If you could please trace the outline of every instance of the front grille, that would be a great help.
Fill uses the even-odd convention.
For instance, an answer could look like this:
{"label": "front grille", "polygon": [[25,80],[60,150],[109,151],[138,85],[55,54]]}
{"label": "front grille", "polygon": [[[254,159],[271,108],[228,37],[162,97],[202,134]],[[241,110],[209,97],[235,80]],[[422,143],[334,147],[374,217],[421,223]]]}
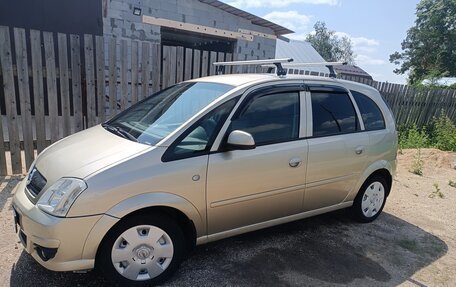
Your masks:
{"label": "front grille", "polygon": [[47,182],[47,181],[43,175],[35,168],[34,167],[28,176],[27,180],[27,184],[26,186],[29,191],[33,196],[37,196],[42,190],[43,189]]}

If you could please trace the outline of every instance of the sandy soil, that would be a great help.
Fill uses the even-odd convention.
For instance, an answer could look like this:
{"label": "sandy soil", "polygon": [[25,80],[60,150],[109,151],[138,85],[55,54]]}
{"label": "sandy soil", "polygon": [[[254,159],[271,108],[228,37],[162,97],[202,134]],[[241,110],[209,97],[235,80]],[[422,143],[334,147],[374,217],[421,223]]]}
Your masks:
{"label": "sandy soil", "polygon": [[[456,170],[451,168],[451,163],[456,161],[456,153],[445,152],[435,149],[423,149],[419,152],[417,150],[404,150],[398,157],[399,164],[393,190],[385,208],[385,212],[392,214],[411,224],[415,225],[443,242],[441,246],[434,244],[436,249],[443,248],[444,254],[438,259],[416,272],[411,278],[427,286],[456,286],[456,188],[449,185],[450,180],[456,183]],[[423,239],[410,234],[403,244],[419,257],[427,251],[422,248]],[[419,153],[423,164],[423,175],[421,176],[411,173],[413,162],[417,160]]]}
{"label": "sandy soil", "polygon": [[[166,285],[171,286],[371,286],[456,286],[456,188],[447,185],[450,179],[456,182],[456,170],[450,168],[450,163],[456,160],[456,153],[443,152],[433,149],[423,149],[420,154],[424,164],[422,177],[409,172],[416,155],[417,150],[403,150],[399,157],[397,176],[383,214],[374,222],[369,224],[355,223],[344,210],[258,231],[198,247],[191,257],[184,262],[178,272]],[[0,286],[99,286],[107,284],[95,271],[86,274],[56,273],[45,270],[26,254],[18,242],[12,226],[11,208],[12,188],[17,184],[19,177],[1,178],[0,198]]]}

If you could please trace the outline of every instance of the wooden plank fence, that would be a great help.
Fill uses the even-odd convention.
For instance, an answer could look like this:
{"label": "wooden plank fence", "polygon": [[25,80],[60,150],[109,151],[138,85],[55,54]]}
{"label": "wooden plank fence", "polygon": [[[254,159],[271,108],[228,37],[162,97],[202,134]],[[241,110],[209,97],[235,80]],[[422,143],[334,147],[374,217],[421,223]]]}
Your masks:
{"label": "wooden plank fence", "polygon": [[449,117],[452,121],[456,123],[456,90],[444,89],[432,89],[385,82],[379,82],[363,78],[353,77],[339,77],[347,80],[359,82],[377,88],[391,108],[395,117],[398,126],[408,126],[415,125],[418,127],[429,125],[433,117],[437,117],[443,114]]}
{"label": "wooden plank fence", "polygon": [[[183,80],[187,80],[216,73],[213,62],[237,60],[236,54],[161,45],[154,43],[89,35],[69,35],[0,26],[0,175],[24,173],[30,166],[36,155],[49,145],[68,135],[98,124],[111,117],[153,93]],[[399,124],[415,124],[421,126],[429,122],[431,118],[443,112],[456,121],[456,95],[454,90],[429,90],[394,84],[348,78],[377,88],[391,106]],[[260,72],[265,70],[258,67],[227,67],[225,72]],[[309,74],[309,72],[295,69],[289,73],[296,74]]]}
{"label": "wooden plank fence", "polygon": [[[437,117],[443,114],[449,117],[452,121],[456,123],[456,90],[452,89],[431,89],[423,87],[417,87],[386,82],[380,82],[361,77],[353,76],[338,75],[339,79],[347,80],[357,82],[371,86],[377,89],[382,95],[390,107],[394,115],[398,126],[408,126],[415,125],[420,128],[430,124],[432,118]],[[328,77],[328,74],[313,72],[306,70],[288,69],[288,74],[311,75]]]}
{"label": "wooden plank fence", "polygon": [[218,56],[224,58],[225,54],[212,51],[205,51],[180,47],[164,46],[154,43],[90,35],[71,35],[0,26],[0,108],[2,112],[0,119],[0,175],[24,173],[31,165],[36,155],[49,145],[68,135],[100,123],[153,93],[181,81],[203,76],[216,74],[211,64]]}

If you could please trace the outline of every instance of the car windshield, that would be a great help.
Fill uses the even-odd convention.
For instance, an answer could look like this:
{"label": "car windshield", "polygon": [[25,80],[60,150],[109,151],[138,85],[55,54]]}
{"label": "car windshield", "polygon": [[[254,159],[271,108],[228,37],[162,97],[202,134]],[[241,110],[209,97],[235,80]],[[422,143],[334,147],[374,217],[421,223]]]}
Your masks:
{"label": "car windshield", "polygon": [[219,97],[233,88],[233,86],[217,83],[195,82],[178,84],[155,94],[131,107],[106,123],[102,125],[107,130],[125,138],[145,144],[154,145],[167,136],[202,109]]}

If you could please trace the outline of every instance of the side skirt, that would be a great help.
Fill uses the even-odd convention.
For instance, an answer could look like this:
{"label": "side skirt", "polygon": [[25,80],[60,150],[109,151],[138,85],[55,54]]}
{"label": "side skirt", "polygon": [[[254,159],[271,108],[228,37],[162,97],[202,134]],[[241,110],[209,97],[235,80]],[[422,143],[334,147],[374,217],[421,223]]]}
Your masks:
{"label": "side skirt", "polygon": [[222,239],[257,230],[270,227],[277,225],[286,223],[306,218],[325,213],[349,207],[353,205],[353,201],[348,201],[350,202],[345,202],[335,205],[305,212],[267,221],[246,226],[205,236],[198,237],[196,244],[199,245]]}

